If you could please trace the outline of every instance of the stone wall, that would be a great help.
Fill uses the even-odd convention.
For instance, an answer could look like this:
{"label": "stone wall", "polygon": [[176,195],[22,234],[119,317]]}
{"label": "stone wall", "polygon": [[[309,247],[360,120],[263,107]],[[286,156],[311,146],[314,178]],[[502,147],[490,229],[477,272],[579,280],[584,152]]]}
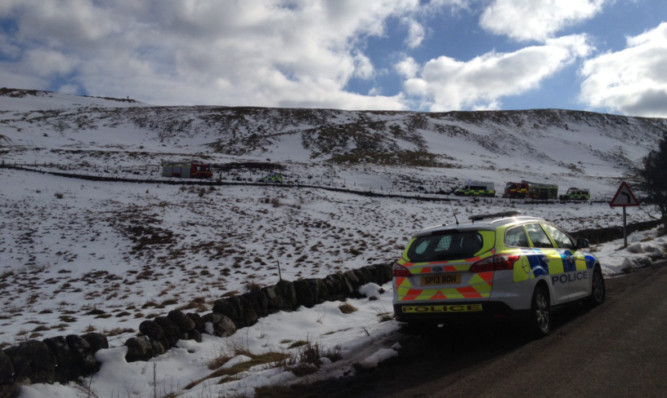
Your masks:
{"label": "stone wall", "polygon": [[[614,227],[582,230],[572,233],[573,237],[587,239],[592,244],[598,244],[624,238],[623,237],[623,226]],[[649,221],[636,223],[627,225],[627,234],[638,231],[651,229],[661,225],[661,220],[656,220],[654,221]]]}
{"label": "stone wall", "polygon": [[[146,360],[164,353],[182,339],[200,341],[203,333],[223,337],[233,335],[237,329],[255,324],[260,318],[279,311],[292,311],[301,306],[311,307],[319,303],[359,296],[358,288],[367,283],[384,284],[392,279],[391,264],[377,264],[328,276],[322,279],[305,279],[292,282],[283,280],[272,286],[254,289],[241,295],[224,298],[215,301],[211,312],[202,316],[196,313],[185,313],[175,309],[166,315],[143,321],[139,326],[140,333],[124,342],[127,349],[126,358],[128,362]],[[71,335],[48,338],[41,341],[31,340],[0,350],[0,398],[16,397],[21,384],[58,382],[65,383],[91,375],[99,370],[100,364],[95,358],[96,351],[109,347],[107,337],[98,333],[89,333],[81,336]]]}
{"label": "stone wall", "polygon": [[201,316],[196,313],[183,313],[177,310],[172,311],[166,316],[143,321],[139,326],[140,334],[127,340],[125,344],[128,348],[126,358],[128,362],[146,360],[163,353],[182,339],[192,339],[199,342],[203,333],[221,337],[231,336],[240,328],[254,325],[260,318],[281,311],[293,311],[302,306],[309,308],[324,301],[344,300],[349,297],[359,297],[358,288],[365,284],[373,282],[380,285],[392,280],[391,264],[377,264],[327,276],[322,279],[303,279],[292,282],[283,280],[272,286],[253,289],[246,293],[219,299],[214,302],[212,312]]}
{"label": "stone wall", "polygon": [[95,354],[99,349],[108,348],[108,341],[104,335],[97,333],[89,333],[81,336],[75,335],[61,336],[44,339],[44,341],[30,340],[0,351],[0,398],[17,396],[19,385],[34,383],[50,383],[57,382],[64,383],[98,372],[100,364],[95,358]]}

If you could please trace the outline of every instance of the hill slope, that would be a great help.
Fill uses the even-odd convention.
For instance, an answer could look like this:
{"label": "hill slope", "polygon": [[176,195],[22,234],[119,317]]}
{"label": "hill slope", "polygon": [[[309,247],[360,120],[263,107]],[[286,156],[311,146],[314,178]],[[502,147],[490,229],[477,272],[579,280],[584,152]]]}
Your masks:
{"label": "hill slope", "polygon": [[[155,169],[146,170],[142,165],[155,165],[166,159],[199,157],[213,163],[254,160],[276,163],[299,163],[325,174],[319,167],[329,168],[333,165],[362,166],[397,166],[398,169],[377,168],[376,174],[397,174],[400,181],[405,167],[428,167],[446,183],[454,186],[456,179],[491,178],[500,183],[508,179],[563,179],[565,184],[583,179],[583,185],[594,185],[601,180],[612,179],[611,185],[638,166],[641,159],[659,141],[667,127],[667,120],[627,117],[576,111],[556,110],[500,111],[434,113],[214,107],[154,107],[132,101],[72,96],[47,92],[4,89],[0,92],[0,151],[5,162],[45,162],[77,164],[79,168],[103,167],[95,159],[103,160],[104,169],[115,165],[134,166],[142,173],[156,173]],[[303,169],[294,166],[294,175],[303,174]]]}

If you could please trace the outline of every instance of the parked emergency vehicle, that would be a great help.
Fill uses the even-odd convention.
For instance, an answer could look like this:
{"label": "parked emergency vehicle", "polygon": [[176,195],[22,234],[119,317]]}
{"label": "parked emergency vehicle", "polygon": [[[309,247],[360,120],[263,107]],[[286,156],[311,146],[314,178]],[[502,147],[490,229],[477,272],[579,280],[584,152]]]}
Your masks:
{"label": "parked emergency vehicle", "polygon": [[458,188],[453,193],[458,196],[482,196],[491,197],[495,196],[495,186],[493,182],[477,181],[467,181],[466,184]]}
{"label": "parked emergency vehicle", "polygon": [[504,189],[503,197],[508,198],[526,198],[528,194],[528,182],[507,182],[505,186],[505,191]]}
{"label": "parked emergency vehicle", "polygon": [[202,163],[192,162],[167,162],[162,164],[162,176],[167,177],[199,178],[211,178],[213,174],[212,175],[211,165]]}
{"label": "parked emergency vehicle", "polygon": [[582,239],[576,240],[555,225],[541,218],[522,216],[517,212],[500,213],[471,217],[471,223],[427,228],[413,235],[402,255],[393,266],[393,306],[397,320],[409,323],[441,323],[453,320],[490,319],[514,318],[528,320],[531,327],[540,337],[551,332],[551,308],[583,299],[596,306],[605,300],[605,286],[599,261],[594,255],[586,251],[589,241]]}
{"label": "parked emergency vehicle", "polygon": [[506,198],[519,198],[542,199],[548,200],[549,199],[557,199],[558,191],[558,185],[537,183],[526,181],[525,180],[520,182],[507,182],[505,188],[503,195]]}
{"label": "parked emergency vehicle", "polygon": [[273,183],[282,183],[283,181],[283,177],[281,174],[277,173],[271,173],[259,179],[258,182]]}
{"label": "parked emergency vehicle", "polygon": [[532,199],[541,199],[545,200],[552,199],[557,199],[558,195],[558,186],[549,184],[534,183],[528,182],[528,197]]}
{"label": "parked emergency vehicle", "polygon": [[567,201],[571,200],[576,201],[584,201],[590,199],[590,194],[588,189],[582,189],[574,187],[570,187],[564,195],[560,195],[559,199]]}

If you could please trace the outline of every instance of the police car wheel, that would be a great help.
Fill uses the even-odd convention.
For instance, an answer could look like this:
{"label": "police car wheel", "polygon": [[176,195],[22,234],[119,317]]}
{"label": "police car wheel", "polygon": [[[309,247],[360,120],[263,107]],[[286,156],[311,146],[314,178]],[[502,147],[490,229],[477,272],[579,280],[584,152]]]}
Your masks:
{"label": "police car wheel", "polygon": [[601,272],[599,268],[595,268],[592,278],[592,288],[591,295],[589,299],[589,303],[594,306],[602,304],[604,302],[606,295],[604,280]]}
{"label": "police car wheel", "polygon": [[544,285],[538,285],[535,290],[532,298],[531,315],[531,322],[533,330],[536,333],[537,337],[542,337],[548,335],[551,330],[551,311],[549,295],[548,291]]}

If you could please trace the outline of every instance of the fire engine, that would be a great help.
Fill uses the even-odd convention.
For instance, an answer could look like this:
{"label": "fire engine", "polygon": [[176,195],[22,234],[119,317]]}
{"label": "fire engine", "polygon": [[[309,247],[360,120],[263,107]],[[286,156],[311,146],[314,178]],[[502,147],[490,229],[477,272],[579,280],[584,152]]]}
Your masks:
{"label": "fire engine", "polygon": [[507,182],[504,190],[503,197],[508,198],[526,198],[528,194],[528,182]]}
{"label": "fire engine", "polygon": [[557,199],[558,195],[558,185],[535,183],[524,180],[520,182],[510,182],[506,183],[505,190],[502,197],[509,198],[520,198],[543,199]]}
{"label": "fire engine", "polygon": [[213,174],[212,175],[211,165],[209,164],[194,162],[174,162],[176,163],[167,162],[162,164],[162,176],[167,177],[199,178],[211,178]]}

